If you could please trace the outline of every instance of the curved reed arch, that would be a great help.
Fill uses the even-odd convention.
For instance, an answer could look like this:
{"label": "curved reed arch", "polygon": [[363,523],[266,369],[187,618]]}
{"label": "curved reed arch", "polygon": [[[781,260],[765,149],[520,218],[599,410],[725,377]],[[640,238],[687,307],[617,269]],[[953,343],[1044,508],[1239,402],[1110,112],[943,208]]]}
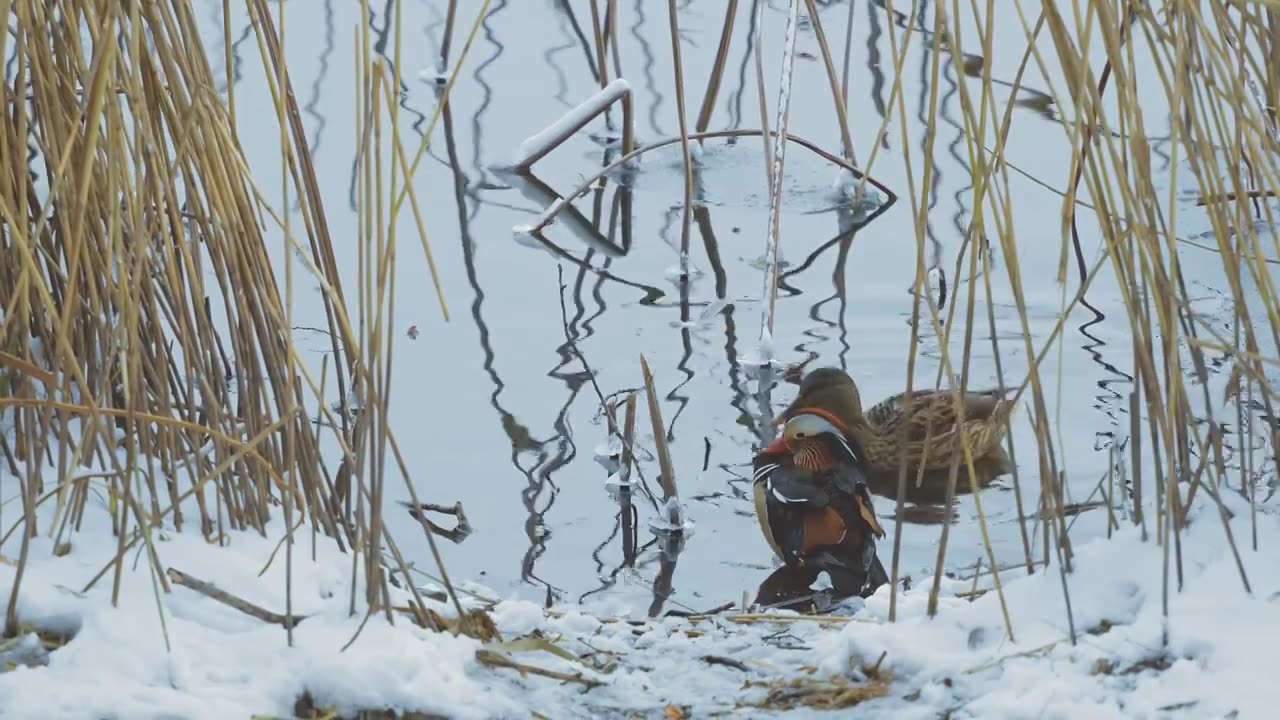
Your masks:
{"label": "curved reed arch", "polygon": [[[650,151],[682,142],[679,137],[665,139],[642,147],[624,155],[592,176],[583,181],[577,188],[547,210],[537,224],[525,231],[536,235],[544,228],[577,197],[589,189],[592,184],[611,173],[629,164],[633,160]],[[787,141],[801,146],[828,161],[850,172],[859,180],[864,179],[887,197],[886,206],[895,203],[898,196],[884,184],[863,173],[847,161],[824,150],[813,142],[801,137],[788,133],[784,136]],[[742,137],[752,137],[765,135],[764,131],[757,129],[737,129],[689,134],[688,140],[699,140],[713,138]]]}

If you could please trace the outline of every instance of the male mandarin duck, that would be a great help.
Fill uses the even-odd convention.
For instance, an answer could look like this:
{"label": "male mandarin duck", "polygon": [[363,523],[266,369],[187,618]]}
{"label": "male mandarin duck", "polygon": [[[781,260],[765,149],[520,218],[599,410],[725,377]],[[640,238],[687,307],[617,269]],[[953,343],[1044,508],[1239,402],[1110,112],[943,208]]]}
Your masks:
{"label": "male mandarin duck", "polygon": [[[798,414],[820,410],[838,420],[848,434],[864,451],[866,470],[873,485],[895,489],[901,454],[905,446],[909,487],[922,469],[925,490],[944,488],[952,459],[964,450],[959,440],[961,431],[967,437],[980,485],[1012,470],[1012,464],[1001,445],[1007,429],[1007,420],[1014,406],[999,390],[969,391],[962,396],[964,419],[958,428],[954,390],[912,390],[910,409],[905,408],[905,393],[898,393],[863,412],[859,391],[853,379],[841,369],[826,367],[813,370],[802,380],[797,397],[777,421],[782,424]],[[965,489],[963,480],[958,488],[962,493]],[[960,466],[963,472],[965,465],[961,455]]]}
{"label": "male mandarin duck", "polygon": [[[755,456],[753,486],[757,516],[765,539],[786,564],[765,583],[784,584],[792,588],[808,587],[821,572],[827,572],[839,596],[869,595],[888,580],[876,553],[875,539],[885,535],[877,520],[861,470],[862,453],[855,440],[851,440],[838,419],[823,410],[799,411],[786,423],[782,436]],[[763,585],[757,602],[773,598]]]}

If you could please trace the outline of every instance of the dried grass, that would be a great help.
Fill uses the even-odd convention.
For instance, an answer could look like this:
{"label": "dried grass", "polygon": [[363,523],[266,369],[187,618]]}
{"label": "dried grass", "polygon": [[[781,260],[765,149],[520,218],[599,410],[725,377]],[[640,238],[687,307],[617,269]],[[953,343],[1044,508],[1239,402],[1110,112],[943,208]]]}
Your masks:
{"label": "dried grass", "polygon": [[[232,530],[258,531],[278,515],[290,528],[283,561],[292,568],[295,533],[303,526],[369,558],[363,585],[368,608],[388,607],[381,550],[386,544],[403,570],[403,560],[381,524],[388,445],[414,494],[386,417],[391,371],[396,212],[406,195],[419,210],[398,131],[397,103],[382,103],[395,79],[367,50],[358,59],[365,142],[361,150],[362,186],[362,280],[354,305],[342,288],[321,198],[283,58],[285,8],[251,0],[248,5],[265,75],[277,106],[284,202],[301,207],[301,226],[271,206],[252,176],[235,134],[234,98],[220,99],[189,2],[103,4],[77,0],[55,4],[19,0],[0,4],[13,32],[0,34],[0,57],[13,57],[16,71],[0,97],[0,132],[0,279],[0,418],[12,434],[0,437],[0,460],[18,483],[0,477],[0,490],[21,496],[22,507],[0,534],[22,531],[16,580],[7,600],[5,635],[18,633],[16,609],[32,538],[41,531],[64,542],[80,528],[91,492],[108,496],[118,552],[111,566],[114,598],[118,597],[126,550],[144,544],[157,593],[170,591],[164,564],[150,538],[154,527],[195,523],[209,542],[228,543]],[[320,290],[334,360],[318,383],[300,360],[292,341],[293,263],[278,278],[272,247],[298,258]],[[53,501],[52,525],[38,528],[36,507]],[[339,458],[321,456],[324,432],[343,450]],[[419,214],[418,228],[430,262],[425,225]],[[338,391],[334,409],[325,394],[331,385]],[[383,168],[390,168],[391,187],[382,186]],[[417,620],[428,622],[418,597]]]}

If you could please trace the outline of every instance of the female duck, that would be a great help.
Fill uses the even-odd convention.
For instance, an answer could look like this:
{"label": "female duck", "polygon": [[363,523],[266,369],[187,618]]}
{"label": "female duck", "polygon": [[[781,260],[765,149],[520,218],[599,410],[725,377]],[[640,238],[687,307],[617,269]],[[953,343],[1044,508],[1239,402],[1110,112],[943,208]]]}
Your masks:
{"label": "female duck", "polygon": [[875,485],[891,478],[895,487],[901,455],[905,449],[909,481],[921,474],[934,481],[941,476],[943,483],[954,458],[959,454],[960,466],[964,468],[962,437],[968,440],[980,485],[1012,470],[1012,464],[1001,446],[1014,405],[997,390],[970,391],[961,396],[964,420],[958,423],[954,390],[912,390],[909,410],[905,393],[894,395],[863,412],[858,388],[850,376],[839,368],[818,368],[803,378],[798,396],[778,420],[783,423],[798,413],[821,410],[836,418],[865,453],[865,466]]}

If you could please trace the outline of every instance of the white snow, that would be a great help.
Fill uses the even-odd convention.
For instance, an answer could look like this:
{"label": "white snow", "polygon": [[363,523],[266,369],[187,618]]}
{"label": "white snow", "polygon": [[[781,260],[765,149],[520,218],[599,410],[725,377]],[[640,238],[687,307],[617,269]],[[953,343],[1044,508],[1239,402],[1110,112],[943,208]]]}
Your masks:
{"label": "white snow", "polygon": [[848,204],[855,217],[862,216],[884,204],[885,200],[873,186],[856,177],[848,168],[841,168],[833,179],[832,186],[833,191],[838,198]]}
{"label": "white snow", "polygon": [[[1073,572],[1068,578],[1078,644],[1071,646],[1060,577],[1056,566],[1028,578],[1023,571],[1002,575],[1017,643],[1007,642],[996,593],[990,591],[973,602],[954,597],[943,600],[933,621],[924,614],[929,582],[906,594],[897,624],[850,626],[820,644],[824,670],[840,670],[849,659],[876,659],[883,652],[897,682],[921,692],[913,708],[958,711],[960,717],[1151,718],[1272,718],[1280,690],[1269,678],[1280,656],[1273,639],[1280,628],[1280,564],[1275,563],[1271,550],[1280,539],[1280,521],[1275,506],[1259,509],[1259,550],[1239,547],[1254,595],[1246,594],[1211,499],[1201,498],[1182,539],[1185,589],[1170,588],[1167,650],[1162,647],[1161,548],[1153,542],[1141,542],[1138,531],[1127,527],[1108,542],[1104,537],[1076,549]],[[1238,496],[1223,491],[1223,501],[1236,516],[1232,523],[1236,539],[1248,538],[1249,508]],[[883,590],[868,601],[863,616],[880,619],[887,616],[888,596]],[[1167,652],[1169,666],[1164,672],[1144,668]],[[949,589],[952,595],[969,583],[954,582]]]}
{"label": "white snow", "polygon": [[[40,629],[74,633],[72,641],[49,654],[47,667],[18,665],[0,676],[0,717],[17,719],[91,717],[246,718],[258,713],[291,718],[294,701],[308,689],[318,705],[351,709],[392,707],[445,713],[452,717],[487,718],[519,707],[511,698],[484,692],[485,682],[475,674],[477,640],[419,629],[402,616],[393,627],[380,617],[370,621],[349,649],[341,651],[363,620],[363,607],[348,617],[350,558],[321,540],[316,563],[310,562],[309,542],[297,544],[293,580],[294,613],[309,616],[295,628],[295,648],[288,648],[283,627],[267,624],[177,585],[162,601],[171,650],[166,651],[146,556],[127,555],[119,606],[112,609],[110,572],[83,596],[79,592],[115,553],[109,527],[88,527],[94,513],[106,517],[102,508],[89,507],[85,533],[72,536],[72,553],[60,558],[53,555],[53,542],[42,536],[33,540],[18,606],[19,621]],[[197,534],[167,532],[156,545],[161,562],[276,612],[285,610],[284,556],[281,552],[261,579],[258,574],[277,545],[281,526],[267,539],[252,533],[234,533],[229,548],[208,544]],[[14,577],[19,533],[0,549],[0,597],[8,599]],[[18,513],[5,514],[10,523]]]}
{"label": "white snow", "polygon": [[690,142],[689,146],[691,158],[695,163],[701,163],[704,155],[703,139],[697,139]]}
{"label": "white snow", "polygon": [[605,458],[619,456],[622,452],[624,448],[623,439],[616,434],[610,434],[604,442],[597,444],[593,451],[595,458]]}
{"label": "white snow", "polygon": [[692,262],[687,253],[681,253],[679,259],[679,264],[668,267],[664,272],[664,277],[669,281],[677,283],[686,278],[692,280],[704,275],[704,271],[699,268]]}
{"label": "white snow", "polygon": [[[0,718],[122,717],[159,718],[289,717],[297,696],[308,690],[321,708],[423,710],[455,718],[660,716],[673,705],[689,716],[781,717],[784,713],[751,708],[783,683],[806,683],[834,676],[858,686],[879,657],[888,695],[859,705],[858,716],[872,718],[1180,718],[1271,718],[1280,690],[1272,677],[1280,657],[1280,565],[1273,556],[1280,539],[1280,510],[1273,503],[1257,508],[1258,547],[1239,546],[1254,594],[1245,594],[1214,503],[1201,491],[1181,539],[1185,588],[1171,587],[1167,624],[1161,612],[1162,548],[1128,528],[1076,548],[1073,573],[1068,577],[1078,644],[1070,644],[1059,570],[1007,571],[1001,576],[1017,642],[1008,641],[996,592],[967,599],[973,581],[944,580],[937,618],[925,615],[931,577],[922,572],[899,598],[897,623],[886,622],[890,590],[846,604],[851,616],[814,621],[771,611],[777,620],[761,621],[728,613],[699,620],[645,617],[647,602],[635,601],[654,570],[642,563],[616,587],[585,605],[544,608],[524,601],[499,602],[490,589],[463,584],[494,602],[491,613],[504,638],[487,649],[506,651],[514,661],[603,683],[598,688],[481,664],[475,657],[480,641],[418,629],[403,615],[391,626],[380,613],[371,618],[349,649],[341,650],[359,628],[365,608],[349,617],[351,558],[320,537],[313,562],[309,539],[296,545],[293,584],[294,613],[309,616],[295,628],[295,647],[288,648],[284,631],[176,585],[162,600],[170,648],[166,650],[145,554],[127,556],[119,607],[111,607],[111,574],[86,593],[79,592],[114,554],[107,513],[96,496],[90,500],[83,531],[71,536],[71,551],[59,558],[44,533],[33,541],[17,610],[22,624],[75,635],[66,645],[46,654],[29,634],[0,644]],[[265,536],[233,532],[226,548],[208,544],[196,532],[157,532],[160,561],[276,612],[285,610],[283,553],[258,577],[281,537],[278,523]],[[0,547],[0,598],[7,599],[14,579],[20,532]],[[1247,503],[1223,488],[1237,541],[1248,544],[1251,519]],[[708,609],[738,594],[727,589],[724,598],[706,598]],[[408,592],[392,588],[395,603],[407,603]],[[450,605],[432,602],[430,607],[449,618]],[[978,589],[993,587],[986,575]]]}
{"label": "white snow", "polygon": [[624,487],[629,488],[633,485],[629,477],[625,476],[623,472],[620,471],[610,474],[605,481],[605,488],[611,492],[620,491]]}
{"label": "white snow", "polygon": [[448,66],[438,66],[434,68],[425,68],[419,72],[419,79],[425,82],[443,85],[447,83],[453,72]]}
{"label": "white snow", "polygon": [[513,167],[518,168],[528,165],[547,153],[558,144],[586,125],[591,119],[630,92],[629,82],[622,78],[616,78],[542,131],[524,140],[521,144],[512,162]]}

